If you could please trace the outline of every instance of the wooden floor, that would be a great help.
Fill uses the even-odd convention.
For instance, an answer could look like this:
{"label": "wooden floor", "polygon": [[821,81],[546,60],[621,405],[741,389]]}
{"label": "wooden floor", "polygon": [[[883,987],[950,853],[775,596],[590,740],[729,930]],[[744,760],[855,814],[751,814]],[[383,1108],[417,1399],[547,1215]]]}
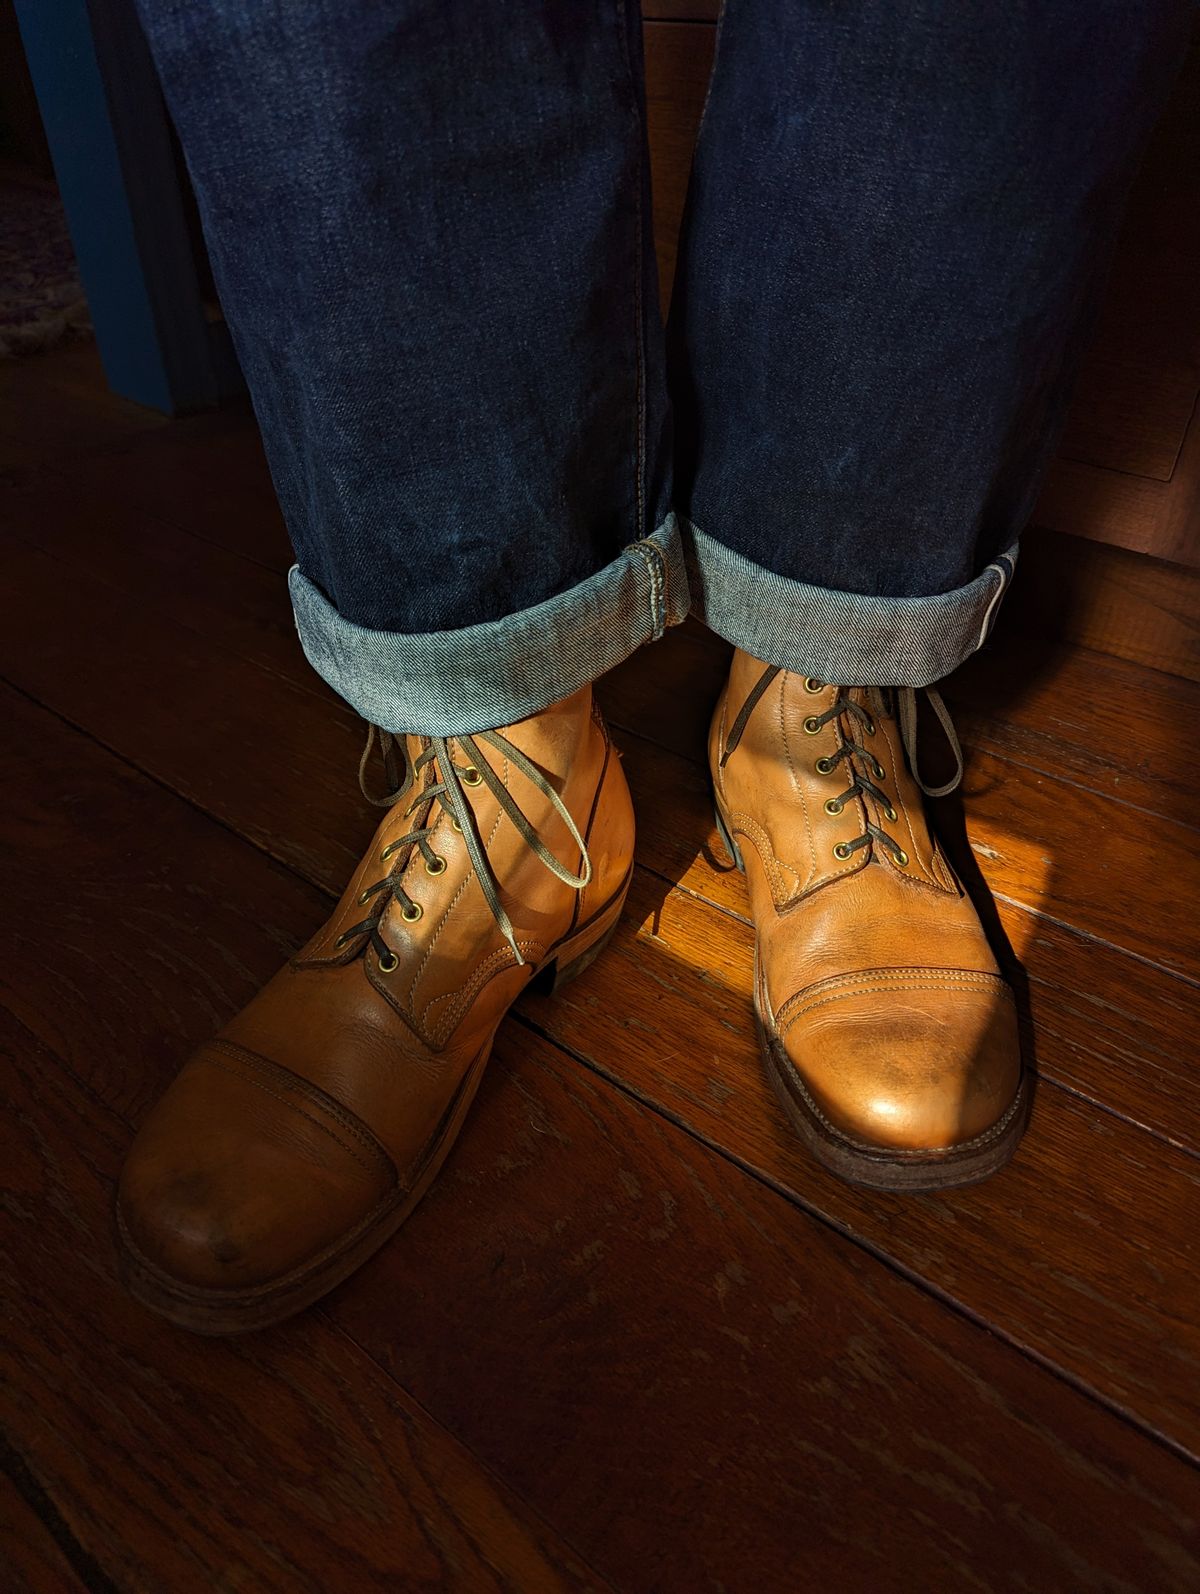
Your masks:
{"label": "wooden floor", "polygon": [[374,825],[353,780],[361,727],[303,664],[280,575],[289,557],[251,423],[240,411],[170,423],[105,396],[86,347],[0,376],[4,708],[5,1116],[5,1588],[25,1590],[603,1590],[741,1594],[827,1590],[1194,1590],[1200,1586],[1200,1089],[1195,1078],[1200,925],[1196,911],[1200,688],[1143,668],[1005,633],[951,683],[949,695],[970,753],[964,802],[941,804],[944,829],[963,857],[962,818],[1014,955],[1039,1081],[1031,1130],[1012,1168],[981,1188],[936,1196],[867,1195],[823,1174],[789,1134],[760,1071],[749,1010],[751,943],[743,886],[714,847],[701,741],[726,649],[691,625],[617,669],[600,687],[640,808],[639,871],[613,951],[559,998],[527,998],[505,1028],[474,1114],[439,1183],[398,1239],[318,1309],[284,1327],[231,1343],[196,1340],[149,1317],[115,1283],[109,1219],[113,1182],[133,1129],[178,1065],[322,919]]}

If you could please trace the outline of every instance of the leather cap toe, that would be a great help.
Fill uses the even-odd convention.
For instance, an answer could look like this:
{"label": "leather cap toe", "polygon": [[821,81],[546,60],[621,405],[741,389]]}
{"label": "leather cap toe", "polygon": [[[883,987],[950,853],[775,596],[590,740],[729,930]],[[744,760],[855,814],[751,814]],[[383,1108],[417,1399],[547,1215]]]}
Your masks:
{"label": "leather cap toe", "polygon": [[833,981],[816,993],[809,991],[785,1005],[779,1019],[780,1040],[821,1115],[841,1134],[871,1147],[902,1152],[957,1148],[985,1134],[1001,1122],[1015,1100],[1021,1074],[1014,1005],[1003,981],[991,975],[930,970],[921,978],[889,978],[889,971],[873,971],[869,980]]}
{"label": "leather cap toe", "polygon": [[234,1292],[262,1285],[289,1274],[339,1240],[376,1207],[396,1181],[391,1162],[368,1131],[335,1102],[287,1070],[253,1054],[218,1043],[201,1051],[175,1081],[140,1130],[123,1171],[118,1196],[119,1222],[139,1259],[186,1287]]}

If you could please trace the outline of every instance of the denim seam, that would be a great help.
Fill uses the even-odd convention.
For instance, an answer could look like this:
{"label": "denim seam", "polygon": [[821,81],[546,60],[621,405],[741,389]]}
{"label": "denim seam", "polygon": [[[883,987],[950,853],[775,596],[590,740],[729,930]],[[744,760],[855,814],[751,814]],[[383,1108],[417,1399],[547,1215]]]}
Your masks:
{"label": "denim seam", "polygon": [[652,631],[650,641],[660,640],[665,631],[666,621],[666,594],[665,565],[656,548],[645,538],[630,546],[644,561],[647,571],[649,586],[650,615]]}

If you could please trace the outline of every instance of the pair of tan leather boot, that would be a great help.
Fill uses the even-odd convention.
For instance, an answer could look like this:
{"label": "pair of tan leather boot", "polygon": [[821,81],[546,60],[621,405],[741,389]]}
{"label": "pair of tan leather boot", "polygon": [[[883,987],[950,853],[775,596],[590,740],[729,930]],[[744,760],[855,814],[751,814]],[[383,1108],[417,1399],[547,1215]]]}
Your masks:
{"label": "pair of tan leather boot", "polygon": [[[399,1227],[435,1177],[463,1123],[504,1014],[532,979],[566,980],[596,957],[618,921],[633,868],[634,813],[621,767],[587,689],[517,725],[469,738],[380,738],[392,779],[384,821],[330,920],[224,1031],[195,1055],[141,1128],[122,1177],[117,1204],[118,1243],[124,1279],[138,1298],[177,1323],[205,1333],[231,1333],[273,1323],[310,1304],[353,1271]],[[883,1188],[927,1190],[982,1178],[1008,1159],[1021,1132],[1025,1103],[1012,1003],[971,904],[930,834],[887,694],[835,687],[776,670],[737,652],[709,742],[720,828],[747,879],[756,931],[755,1003],[765,1063],[794,1125],[821,1161],[845,1177]]]}

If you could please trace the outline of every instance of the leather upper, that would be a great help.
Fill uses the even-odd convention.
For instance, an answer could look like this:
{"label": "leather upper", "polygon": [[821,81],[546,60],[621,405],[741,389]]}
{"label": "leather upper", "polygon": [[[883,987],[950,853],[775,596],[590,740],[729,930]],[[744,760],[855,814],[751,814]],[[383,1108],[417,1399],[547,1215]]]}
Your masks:
{"label": "leather upper", "polygon": [[[780,671],[757,702],[732,753],[722,767],[732,721],[767,667],[739,649],[711,725],[710,756],[718,805],[744,861],[757,941],[757,1007],[768,1031],[781,1047],[814,1114],[852,1142],[904,1151],[946,1148],[968,1142],[996,1125],[1015,1099],[1020,1073],[1014,1006],[973,906],[928,828],[920,792],[907,767],[896,720],[879,712],[878,694],[849,693],[871,723],[844,711],[816,725],[838,702],[839,688]],[[850,791],[853,768],[862,769],[878,792]],[[892,837],[894,848],[871,836],[870,825]],[[870,841],[840,857],[838,853],[866,834]],[[846,743],[858,743],[864,751],[847,756]]]}
{"label": "leather upper", "polygon": [[[593,876],[581,892],[546,870],[482,781],[465,788],[525,964],[519,964],[479,886],[462,836],[436,800],[404,813],[416,794],[390,807],[330,919],[213,1041],[200,1049],[144,1123],[128,1159],[118,1196],[122,1223],[139,1253],[174,1278],[200,1288],[244,1288],[287,1273],[340,1243],[378,1207],[415,1183],[442,1134],[465,1080],[486,1056],[501,1018],[540,965],[618,894],[630,868],[633,832],[631,803],[620,764],[592,707],[589,688],[504,732],[549,780],[587,841]],[[572,871],[580,866],[580,851],[542,791],[504,756],[478,746],[546,845]],[[378,909],[363,893],[391,871],[422,915],[407,922],[400,901],[387,897],[377,930],[395,966],[362,933],[340,940]],[[383,850],[418,825],[433,826],[428,845],[444,866],[434,874],[416,845],[383,859]],[[410,737],[407,752],[414,759],[422,744]]]}

